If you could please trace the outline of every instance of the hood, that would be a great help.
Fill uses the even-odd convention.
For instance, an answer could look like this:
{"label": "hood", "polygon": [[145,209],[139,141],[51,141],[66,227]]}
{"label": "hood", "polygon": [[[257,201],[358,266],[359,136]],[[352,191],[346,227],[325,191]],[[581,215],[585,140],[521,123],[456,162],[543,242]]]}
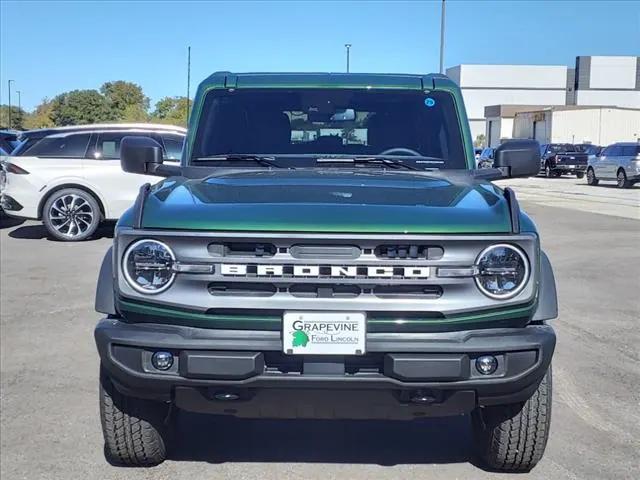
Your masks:
{"label": "hood", "polygon": [[467,173],[463,172],[448,176],[441,172],[430,175],[409,172],[367,171],[334,169],[330,170],[272,170],[232,171],[197,180],[169,178],[154,186],[145,203],[142,222],[144,228],[231,231],[382,233],[505,233],[511,230],[509,210],[501,191],[491,183],[476,181]]}

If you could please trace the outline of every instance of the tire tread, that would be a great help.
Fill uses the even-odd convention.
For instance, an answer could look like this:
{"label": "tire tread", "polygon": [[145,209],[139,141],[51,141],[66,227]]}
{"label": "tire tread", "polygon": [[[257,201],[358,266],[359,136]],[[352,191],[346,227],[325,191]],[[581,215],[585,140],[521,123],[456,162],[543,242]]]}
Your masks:
{"label": "tire tread", "polygon": [[551,408],[552,390],[551,369],[548,370],[534,394],[523,404],[505,406],[501,408],[506,419],[500,419],[487,425],[476,416],[474,426],[479,431],[480,453],[483,461],[494,470],[517,472],[528,472],[539,462],[543,455],[548,438],[551,418]]}
{"label": "tire tread", "polygon": [[105,454],[108,460],[116,464],[134,466],[153,466],[162,462],[166,456],[166,448],[162,425],[161,412],[163,405],[152,402],[125,396],[115,389],[105,374],[101,371],[100,386],[100,405],[101,421],[105,444]]}

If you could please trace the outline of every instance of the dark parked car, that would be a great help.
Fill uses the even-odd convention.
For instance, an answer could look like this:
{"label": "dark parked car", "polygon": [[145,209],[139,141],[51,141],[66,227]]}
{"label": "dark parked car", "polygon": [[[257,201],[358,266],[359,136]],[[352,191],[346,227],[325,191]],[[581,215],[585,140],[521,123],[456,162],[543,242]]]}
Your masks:
{"label": "dark parked car", "polygon": [[20,132],[13,130],[0,130],[0,155],[10,155],[18,143],[17,137]]}
{"label": "dark parked car", "polygon": [[582,178],[586,171],[589,154],[580,151],[577,147],[572,144],[560,143],[553,143],[540,145],[541,165],[540,173],[545,175],[547,178],[554,177],[558,177],[564,174],[575,174],[577,178]]}
{"label": "dark parked car", "polygon": [[478,165],[478,168],[490,168],[493,166],[494,154],[494,148],[485,148],[481,153],[477,161]]}

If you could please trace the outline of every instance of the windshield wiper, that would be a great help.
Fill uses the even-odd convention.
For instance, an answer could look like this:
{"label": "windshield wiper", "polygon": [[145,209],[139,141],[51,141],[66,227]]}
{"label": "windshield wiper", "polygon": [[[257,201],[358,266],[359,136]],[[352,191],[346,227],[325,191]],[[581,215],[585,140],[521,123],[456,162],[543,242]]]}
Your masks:
{"label": "windshield wiper", "polygon": [[[198,157],[196,161],[219,162],[252,161],[266,167],[281,168],[286,168],[274,162],[276,157],[251,154],[228,154],[226,155],[219,155],[203,157]],[[286,167],[292,169],[294,167]]]}
{"label": "windshield wiper", "polygon": [[329,158],[331,157],[323,158],[322,157],[317,159],[317,163],[341,163],[364,164],[381,164],[388,167],[396,169],[404,169],[416,171],[422,171],[423,169],[407,164],[400,160],[395,158],[375,157],[359,157]]}

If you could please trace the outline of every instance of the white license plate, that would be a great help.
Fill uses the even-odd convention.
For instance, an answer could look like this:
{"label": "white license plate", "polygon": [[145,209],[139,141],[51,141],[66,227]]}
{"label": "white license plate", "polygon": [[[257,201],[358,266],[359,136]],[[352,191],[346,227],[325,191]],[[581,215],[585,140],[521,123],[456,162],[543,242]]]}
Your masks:
{"label": "white license plate", "polygon": [[337,313],[333,312],[285,312],[283,318],[283,351],[288,354],[331,355],[361,355],[365,353],[366,327],[366,317],[364,313],[356,312]]}

